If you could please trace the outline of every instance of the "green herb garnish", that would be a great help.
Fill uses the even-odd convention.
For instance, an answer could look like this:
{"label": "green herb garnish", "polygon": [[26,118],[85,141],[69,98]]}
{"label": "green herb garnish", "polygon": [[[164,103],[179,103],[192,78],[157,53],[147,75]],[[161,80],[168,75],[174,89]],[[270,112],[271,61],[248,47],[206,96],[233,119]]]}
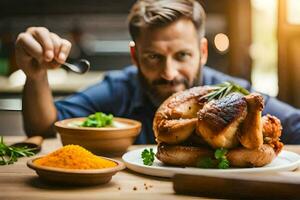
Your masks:
{"label": "green herb garnish", "polygon": [[149,149],[151,150],[145,149],[144,149],[141,155],[141,157],[143,160],[143,164],[146,165],[151,166],[153,163],[155,158],[154,155],[155,155],[152,148]]}
{"label": "green herb garnish", "polygon": [[215,153],[214,154],[214,158],[206,157],[199,160],[197,164],[197,167],[202,168],[213,168],[226,169],[230,167],[230,164],[226,157],[228,150],[223,148],[219,148],[221,149],[216,149]]}
{"label": "green herb garnish", "polygon": [[21,147],[15,147],[6,145],[3,140],[3,138],[1,135],[0,148],[0,165],[5,165],[12,164],[18,160],[18,158],[23,157],[27,157],[35,155],[34,150],[35,152],[36,148]]}
{"label": "green herb garnish", "polygon": [[205,158],[200,159],[197,164],[197,167],[202,168],[216,168],[217,165],[216,160],[209,157],[205,157]]}
{"label": "green herb garnish", "polygon": [[231,93],[236,92],[240,93],[244,95],[246,95],[250,94],[249,91],[242,87],[232,82],[225,82],[221,84],[214,85],[212,91],[200,98],[203,99],[207,99],[207,101],[210,101],[214,99],[220,99],[226,96]]}
{"label": "green herb garnish", "polygon": [[216,150],[214,155],[216,159],[217,159],[219,163],[218,164],[218,168],[221,169],[225,169],[229,168],[229,162],[226,157],[226,155],[228,151],[227,149],[221,148]]}
{"label": "green herb garnish", "polygon": [[226,153],[227,155],[228,150],[223,148],[219,148],[218,150],[217,148],[214,154],[215,158],[219,160],[225,158],[226,158]]}
{"label": "green herb garnish", "polygon": [[230,166],[230,164],[228,160],[227,159],[224,159],[220,160],[220,161],[218,165],[218,168],[221,169],[228,169]]}
{"label": "green herb garnish", "polygon": [[94,113],[96,114],[89,115],[85,121],[79,126],[84,127],[96,127],[98,128],[107,126],[112,124],[113,119],[113,115],[111,114],[106,115],[105,113],[99,112]]}

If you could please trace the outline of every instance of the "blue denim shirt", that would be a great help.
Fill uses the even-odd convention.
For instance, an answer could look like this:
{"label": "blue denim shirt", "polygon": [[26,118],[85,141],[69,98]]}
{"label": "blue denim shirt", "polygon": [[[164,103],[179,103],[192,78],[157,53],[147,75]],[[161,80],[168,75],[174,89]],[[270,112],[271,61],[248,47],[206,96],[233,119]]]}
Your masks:
{"label": "blue denim shirt", "polygon": [[[136,140],[134,144],[148,144],[155,143],[155,140],[152,128],[152,123],[155,112],[157,108],[153,106],[149,100],[144,94],[138,80],[137,69],[135,66],[130,66],[121,70],[109,72],[101,82],[90,87],[83,91],[74,94],[64,99],[55,102],[58,114],[58,120],[76,117],[84,117],[99,111],[106,113],[111,113],[115,116],[128,118],[137,120],[142,123],[142,128],[141,133]],[[264,95],[265,101],[264,115],[268,113],[277,117],[281,120],[283,127],[283,133],[280,139],[287,144],[300,144],[300,110],[281,102],[275,98]],[[253,91],[250,84],[245,80],[229,76],[214,70],[208,67],[204,67],[202,74],[202,84],[205,85],[217,84],[226,81],[232,81],[251,91]]]}

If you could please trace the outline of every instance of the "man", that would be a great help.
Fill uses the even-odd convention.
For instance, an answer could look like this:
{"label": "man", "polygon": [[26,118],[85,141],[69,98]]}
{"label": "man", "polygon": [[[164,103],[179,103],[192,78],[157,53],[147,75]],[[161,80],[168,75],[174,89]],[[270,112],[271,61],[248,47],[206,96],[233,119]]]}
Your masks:
{"label": "man", "polygon": [[[45,28],[37,27],[30,27],[26,32],[19,35],[16,44],[16,54],[18,66],[25,72],[27,78],[23,93],[23,114],[25,129],[28,135],[39,134],[54,136],[53,122],[66,118],[86,116],[95,112],[100,111],[118,116],[139,120],[143,124],[141,133],[135,143],[154,143],[154,138],[152,130],[152,122],[154,114],[160,103],[173,93],[198,85],[215,84],[226,81],[234,81],[251,91],[251,87],[247,81],[231,77],[203,66],[207,60],[207,41],[204,36],[204,25],[205,15],[204,11],[198,2],[193,0],[140,0],[133,6],[129,15],[129,30],[135,45],[131,52],[132,60],[135,66],[128,67],[123,70],[109,73],[102,82],[93,86],[82,92],[77,93],[65,99],[54,103],[47,79],[47,69],[57,68],[60,64],[64,63],[70,51],[71,45],[68,41],[49,31]],[[300,143],[300,111],[273,98],[265,96],[265,112],[277,116],[281,121],[284,127],[282,141],[286,143]]]}

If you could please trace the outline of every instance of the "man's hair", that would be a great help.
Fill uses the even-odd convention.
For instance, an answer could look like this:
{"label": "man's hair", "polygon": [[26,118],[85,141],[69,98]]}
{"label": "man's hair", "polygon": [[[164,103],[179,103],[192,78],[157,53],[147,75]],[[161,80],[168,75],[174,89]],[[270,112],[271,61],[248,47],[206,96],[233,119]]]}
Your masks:
{"label": "man's hair", "polygon": [[184,18],[188,19],[192,21],[198,33],[199,38],[204,37],[205,33],[205,12],[200,3],[195,0],[138,0],[133,6],[128,17],[128,21],[130,34],[133,40],[135,41],[139,35],[140,29],[143,28],[154,28],[164,26],[166,26],[179,19]]}

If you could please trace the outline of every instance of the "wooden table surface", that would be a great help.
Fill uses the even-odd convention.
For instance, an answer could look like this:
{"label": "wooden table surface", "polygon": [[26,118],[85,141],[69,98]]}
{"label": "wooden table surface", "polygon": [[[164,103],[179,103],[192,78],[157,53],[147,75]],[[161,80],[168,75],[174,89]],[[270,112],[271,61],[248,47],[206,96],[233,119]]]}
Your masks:
{"label": "wooden table surface", "polygon": [[[143,199],[141,200],[150,199],[206,199],[202,198],[175,194],[171,180],[167,178],[161,178],[143,175],[138,174],[127,169],[116,174],[108,184],[85,187],[58,186],[46,184],[39,179],[35,172],[26,166],[26,161],[31,158],[22,158],[17,162],[12,165],[0,166],[0,199],[28,199],[32,200],[36,199],[40,200],[47,199],[69,199],[73,200],[78,199]],[[42,151],[37,155],[44,155],[55,150],[61,146],[59,139],[48,139],[43,142]],[[21,141],[26,137],[18,136],[4,136],[4,141],[9,144]],[[300,154],[300,145],[286,145],[284,149],[296,152]],[[129,149],[133,149],[142,146],[133,146]],[[152,187],[145,188],[145,184]],[[298,171],[290,173],[298,173]]]}
{"label": "wooden table surface", "polygon": [[[50,185],[41,181],[33,170],[29,169],[26,165],[27,160],[32,158],[20,158],[17,162],[11,165],[0,166],[0,200],[15,199],[28,199],[32,200],[37,199],[37,200],[50,199],[68,199],[72,200],[79,199],[81,200],[86,199],[135,199],[144,200],[149,199],[153,200],[160,199],[200,199],[195,197],[174,194],[173,187],[171,180],[167,178],[159,178],[150,176],[146,176],[135,173],[127,169],[117,173],[108,184],[85,187],[69,187]],[[44,155],[55,150],[61,146],[59,139],[46,139],[42,146],[42,151],[37,155]],[[21,136],[5,136],[4,139],[5,143],[10,144],[21,141],[26,138]],[[133,149],[142,146],[132,146],[131,149]],[[145,188],[144,184],[152,187]],[[135,186],[137,190],[133,190]]]}

